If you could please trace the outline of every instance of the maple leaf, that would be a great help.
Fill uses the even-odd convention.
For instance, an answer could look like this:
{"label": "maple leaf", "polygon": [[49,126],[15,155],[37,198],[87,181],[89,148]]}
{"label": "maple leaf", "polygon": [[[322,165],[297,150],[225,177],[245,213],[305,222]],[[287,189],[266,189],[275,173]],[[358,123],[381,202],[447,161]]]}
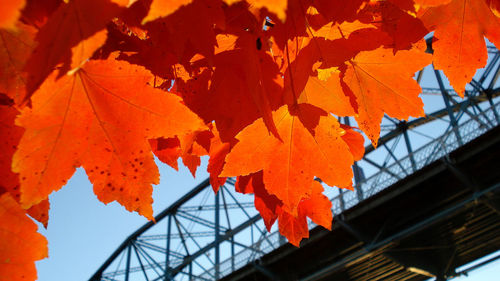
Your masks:
{"label": "maple leaf", "polygon": [[269,35],[273,37],[274,41],[281,50],[285,50],[285,45],[289,39],[292,39],[301,36],[306,36],[307,34],[308,25],[307,20],[308,16],[304,5],[310,4],[308,0],[304,3],[298,0],[289,0],[286,12],[286,20],[282,21],[282,20],[274,22],[271,29],[268,31]]}
{"label": "maple leaf", "polygon": [[364,141],[364,137],[360,134],[355,131],[353,127],[343,124],[341,124],[341,128],[345,130],[345,134],[343,136],[342,134],[342,139],[348,144],[350,151],[353,155],[354,161],[358,161],[362,159],[364,155],[365,151]]}
{"label": "maple leaf", "polygon": [[[250,5],[250,7],[258,9],[265,8],[270,12],[276,14],[281,21],[285,21],[286,16],[287,0],[275,0],[271,1],[259,0],[247,0],[248,4]],[[241,0],[224,0],[227,4],[231,5],[238,2],[241,2]]]}
{"label": "maple leaf", "polygon": [[298,211],[296,217],[283,208],[283,203],[275,196],[268,193],[265,187],[263,179],[263,172],[260,171],[249,175],[238,177],[235,186],[236,191],[246,194],[254,193],[254,204],[264,221],[266,227],[269,232],[276,219],[278,221],[280,233],[285,236],[294,245],[298,247],[301,240],[309,236],[307,221],[307,217],[317,224],[329,229],[331,229],[333,215],[331,209],[332,204],[327,197],[322,194],[323,190],[323,186],[315,180],[312,184],[312,191],[310,197],[301,201],[298,205]]}
{"label": "maple leaf", "polygon": [[310,76],[301,95],[300,101],[311,104],[339,116],[350,116],[354,115],[354,110],[351,104],[349,97],[345,95],[341,85],[340,72],[337,68],[330,68],[328,74],[321,73],[326,70],[318,69],[318,77]]}
{"label": "maple leaf", "polygon": [[[438,6],[445,5],[451,2],[453,0],[413,0],[415,4],[420,6],[421,7],[434,7]],[[401,0],[404,1],[406,0]]]}
{"label": "maple leaf", "polygon": [[264,221],[266,227],[269,232],[274,223],[278,217],[278,213],[281,209],[282,203],[276,196],[269,194],[265,188],[263,180],[263,172],[259,170],[259,172],[244,176],[239,176],[236,181],[235,188],[236,191],[245,194],[254,194],[254,204],[256,208],[259,212]]}
{"label": "maple leaf", "polygon": [[157,184],[159,175],[147,140],[161,137],[168,138],[205,128],[203,122],[194,114],[181,104],[179,97],[154,88],[148,85],[152,78],[151,74],[142,67],[131,65],[126,62],[111,59],[91,61],[73,75],[68,75],[56,80],[57,72],[51,75],[33,97],[33,109],[25,108],[15,122],[26,129],[13,160],[13,171],[20,173],[22,194],[21,198],[22,206],[26,208],[39,202],[66,183],[77,167],[82,165],[94,187],[94,191],[100,200],[106,203],[116,200],[131,211],[137,211],[148,218],[152,218],[151,197],[152,189],[151,184]]}
{"label": "maple leaf", "polygon": [[433,7],[434,7],[447,4],[453,0],[387,0],[387,2],[390,2],[403,10],[412,13],[410,14],[415,14],[416,11],[422,8]]}
{"label": "maple leaf", "polygon": [[148,140],[152,148],[153,153],[157,156],[160,161],[168,165],[174,169],[178,171],[178,159],[181,155],[180,140],[176,137],[171,138],[160,138]]}
{"label": "maple leaf", "polygon": [[[21,194],[19,188],[20,184],[18,175],[11,171],[12,159],[18,144],[24,132],[22,128],[14,125],[14,120],[19,112],[12,106],[14,101],[4,97],[0,103],[0,137],[2,141],[0,143],[0,150],[3,152],[0,155],[0,194],[8,191],[15,200],[19,201]],[[27,211],[29,215],[47,227],[48,223],[48,212],[50,207],[47,199],[33,206]]]}
{"label": "maple leaf", "polygon": [[177,159],[181,157],[184,165],[188,168],[193,176],[195,176],[197,168],[201,163],[200,156],[207,155],[210,148],[210,140],[212,136],[211,131],[194,131],[196,132],[191,132],[183,136],[178,136],[171,138],[162,138],[151,140],[149,141],[154,153],[158,158],[161,161],[167,164],[176,170],[178,170]]}
{"label": "maple leaf", "polygon": [[0,6],[2,7],[2,11],[0,14],[0,28],[4,28],[13,29],[15,28],[16,22],[20,16],[21,12],[26,3],[26,0],[0,0]]}
{"label": "maple leaf", "polygon": [[[214,68],[213,75],[210,70],[206,69],[200,74],[186,81],[177,80],[177,88],[189,108],[195,112],[207,122],[215,121],[222,142],[231,142],[237,133],[257,119],[263,117],[268,130],[276,136],[277,132],[270,112],[283,104],[282,95],[282,79],[278,68],[270,54],[257,48],[256,42],[261,39],[251,34],[245,34],[240,37],[241,41],[235,42],[234,49],[217,52],[214,58]],[[202,60],[195,62],[195,64],[206,62]]]}
{"label": "maple leaf", "polygon": [[[11,193],[18,201],[20,194],[18,193],[19,185],[18,175],[12,172],[11,169],[12,158],[17,148],[20,139],[24,131],[22,128],[14,125],[14,120],[19,112],[14,108],[8,105],[0,105],[0,148],[2,152],[0,155],[0,190],[2,189]],[[18,194],[15,194],[16,190]]]}
{"label": "maple leaf", "polygon": [[500,1],[498,0],[485,0],[486,2],[489,6],[493,13],[498,17],[500,17]]}
{"label": "maple leaf", "polygon": [[36,0],[26,0],[26,5],[22,11],[21,20],[26,23],[39,29],[46,23],[48,19],[52,14],[63,2],[63,0],[46,0],[42,1]]}
{"label": "maple leaf", "polygon": [[16,30],[10,30],[0,29],[0,93],[4,93],[11,98],[18,104],[21,102],[25,94],[26,77],[22,70],[27,58],[33,49],[34,48],[34,44],[33,40],[35,32],[34,28],[20,23],[18,22]]}
{"label": "maple leaf", "polygon": [[148,22],[152,21],[158,18],[167,16],[174,12],[179,8],[184,5],[190,4],[193,0],[153,0],[151,4],[149,12],[147,16],[143,19],[142,23],[144,24]]}
{"label": "maple leaf", "polygon": [[46,229],[48,226],[49,220],[49,216],[50,204],[49,199],[46,199],[32,206],[27,210],[27,214],[37,221],[40,222]]}
{"label": "maple leaf", "polygon": [[485,36],[498,47],[500,43],[500,19],[494,15],[492,11],[484,0],[453,0],[449,4],[426,9],[422,9],[419,13],[419,17],[430,30],[434,30],[433,45],[433,63],[435,68],[442,70],[449,79],[450,83],[458,94],[463,97],[465,86],[473,77],[477,69],[482,67],[486,64],[487,58],[487,51],[484,36]]}
{"label": "maple leaf", "polygon": [[319,182],[314,181],[310,198],[305,199],[300,202],[298,206],[298,215],[294,216],[285,210],[280,208],[277,209],[279,230],[281,234],[287,238],[289,242],[297,247],[299,247],[301,239],[309,237],[309,233],[307,221],[307,217],[317,224],[322,226],[329,230],[331,230],[332,221],[333,217],[331,209],[332,204],[326,196],[322,194],[323,188]]}
{"label": "maple leaf", "polygon": [[[224,14],[220,4],[217,0],[196,0],[191,3],[181,7],[176,11],[168,16],[149,22],[142,27],[147,33],[147,40],[134,40],[129,48],[120,58],[128,61],[132,63],[144,66],[155,74],[166,79],[175,79],[174,64],[181,63],[186,67],[189,67],[191,58],[196,54],[201,54],[210,61],[213,57],[214,53],[214,49],[217,44],[214,27],[219,27],[224,26]],[[197,19],[191,21],[185,19]]]}
{"label": "maple leaf", "polygon": [[300,245],[300,241],[304,238],[309,238],[309,230],[307,225],[307,221],[306,217],[301,215],[295,216],[286,211],[279,209],[278,212],[278,225],[280,233],[287,238],[289,242],[297,247],[301,246]]}
{"label": "maple leaf", "polygon": [[[348,100],[340,90],[336,75],[331,75],[337,67],[343,66],[345,61],[351,59],[362,50],[373,50],[383,45],[392,44],[390,38],[386,33],[376,29],[371,25],[358,22],[335,25],[331,23],[324,26],[317,31],[312,33],[310,38],[306,38],[301,42],[297,41],[287,45],[288,49],[283,55],[287,58],[287,68],[284,73],[285,99],[288,104],[293,104],[296,99],[311,100],[314,105],[341,116],[352,115],[352,110]],[[319,72],[330,73],[330,75],[323,75],[323,79],[318,77]],[[304,47],[292,49],[289,45],[304,45]],[[309,97],[304,97],[304,92]],[[325,70],[330,67],[329,71]]]}
{"label": "maple leaf", "polygon": [[[422,38],[428,33],[428,31],[419,19],[389,1],[379,1],[368,4],[360,13],[361,21],[371,23],[390,35],[394,43],[393,49],[397,50],[410,49],[414,43],[418,42]],[[364,19],[365,16],[368,19]],[[410,3],[410,1],[405,1]]]}
{"label": "maple leaf", "polygon": [[60,71],[59,76],[63,75],[69,70],[79,66],[92,56],[93,52],[105,42],[106,34],[104,29],[107,23],[113,18],[123,11],[123,6],[128,5],[128,0],[73,0],[66,4],[61,4],[37,34],[36,39],[38,44],[32,54],[26,62],[25,69],[28,73],[27,90],[24,100],[26,102],[45,79],[54,69],[57,65],[62,64]]}
{"label": "maple leaf", "polygon": [[338,23],[346,21],[347,22],[351,22],[355,20],[357,15],[357,11],[366,3],[369,1],[365,0],[353,0],[349,1],[339,0],[316,0],[312,1],[312,5],[317,9],[320,14],[324,16],[327,20],[336,22]]}
{"label": "maple leaf", "polygon": [[301,214],[308,217],[315,223],[322,226],[327,229],[331,230],[333,216],[331,208],[332,208],[332,204],[330,200],[323,194],[324,188],[318,181],[313,181],[313,187],[312,192],[310,198],[305,199],[299,203],[299,214]]}
{"label": "maple leaf", "polygon": [[400,119],[407,119],[411,116],[419,117],[424,115],[423,102],[418,96],[421,92],[421,88],[413,78],[414,73],[430,63],[431,55],[427,54],[420,48],[416,48],[406,51],[398,51],[395,55],[391,49],[379,48],[373,51],[360,52],[355,58],[349,61],[348,66],[342,78],[354,95],[358,106],[356,118],[360,128],[364,131],[376,148],[380,132],[380,123],[384,114]]}
{"label": "maple leaf", "polygon": [[268,134],[261,118],[245,129],[236,137],[239,141],[232,149],[225,160],[225,165],[221,176],[233,176],[246,175],[262,170],[264,182],[267,191],[282,201],[285,209],[295,215],[297,211],[297,205],[302,199],[310,197],[314,176],[320,177],[326,184],[333,186],[346,187],[351,185],[353,157],[348,146],[341,137],[345,132],[334,117],[318,108],[307,104],[300,104],[293,107],[282,107],[272,114],[282,141]]}
{"label": "maple leaf", "polygon": [[33,280],[37,280],[35,261],[48,257],[47,242],[42,235],[38,233],[36,224],[26,216],[24,211],[9,193],[5,193],[0,196],[0,271],[1,273],[0,280],[10,281]]}
{"label": "maple leaf", "polygon": [[210,184],[216,193],[221,185],[222,186],[226,181],[226,177],[219,177],[219,176],[223,169],[225,157],[230,150],[231,144],[227,142],[222,142],[218,131],[215,125],[211,130],[213,136],[210,141],[209,158],[207,169],[207,171],[210,175]]}
{"label": "maple leaf", "polygon": [[[155,47],[166,48],[168,53],[172,53],[178,60],[186,64],[190,61],[191,57],[198,53],[209,59],[213,57],[215,47],[217,43],[214,27],[223,27],[225,23],[224,14],[219,1],[215,0],[196,0],[188,5],[182,7],[169,16],[147,24],[145,27],[151,40]],[[197,19],[191,21],[185,19]]]}

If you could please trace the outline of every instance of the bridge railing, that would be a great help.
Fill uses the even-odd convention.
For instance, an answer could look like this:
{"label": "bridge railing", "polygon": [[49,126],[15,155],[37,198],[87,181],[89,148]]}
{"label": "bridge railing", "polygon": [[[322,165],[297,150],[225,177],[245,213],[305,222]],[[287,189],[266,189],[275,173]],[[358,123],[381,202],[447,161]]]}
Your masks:
{"label": "bridge railing", "polygon": [[[481,113],[459,124],[454,127],[450,126],[445,130],[444,134],[422,146],[418,149],[388,166],[366,179],[358,183],[355,188],[363,190],[361,193],[352,191],[343,192],[331,199],[333,215],[337,215],[385,189],[400,180],[435,161],[442,158],[459,147],[469,142],[482,135],[493,128],[499,125],[499,122],[497,113],[500,112],[500,102],[486,109]],[[265,254],[281,246],[286,241],[280,235],[277,230],[264,236],[250,247],[242,250],[219,264],[219,276],[223,277],[244,266],[253,262]],[[204,273],[200,275],[200,279],[208,279],[215,274],[215,268],[211,268]],[[310,221],[309,228],[313,229],[316,225]],[[361,198],[359,194],[363,195]]]}
{"label": "bridge railing", "polygon": [[[474,118],[472,118],[457,126],[455,131],[450,126],[443,135],[433,140],[401,159],[363,181],[359,183],[356,187],[362,190],[363,198],[359,198],[355,192],[348,191],[337,196],[331,199],[333,212],[335,214],[339,214],[357,204],[361,201],[374,195],[416,171],[445,156],[462,145],[469,142],[490,130],[499,124],[495,114],[500,110],[500,104],[499,102]],[[413,157],[414,161],[410,161]]]}

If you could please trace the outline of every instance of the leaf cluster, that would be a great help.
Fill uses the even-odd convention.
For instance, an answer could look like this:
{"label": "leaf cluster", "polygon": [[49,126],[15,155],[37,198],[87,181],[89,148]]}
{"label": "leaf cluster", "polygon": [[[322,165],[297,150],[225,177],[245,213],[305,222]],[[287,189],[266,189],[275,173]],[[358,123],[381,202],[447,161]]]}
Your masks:
{"label": "leaf cluster", "polygon": [[[105,203],[117,201],[127,209],[153,220],[152,185],[159,183],[159,175],[153,155],[176,170],[179,158],[195,174],[201,156],[209,155],[208,173],[215,192],[230,177],[236,177],[236,191],[254,194],[255,205],[269,229],[277,219],[280,232],[297,247],[302,238],[308,237],[307,218],[329,229],[332,223],[331,202],[323,194],[325,185],[352,189],[352,165],[364,154],[364,133],[376,147],[382,118],[386,115],[403,120],[424,115],[420,86],[413,78],[415,72],[430,64],[443,71],[460,96],[477,69],[485,65],[487,58],[484,36],[497,46],[500,41],[499,1],[495,0],[210,0],[12,0],[0,11],[0,113],[1,117],[0,194],[0,256],[9,258],[0,263],[1,280],[36,280],[34,261],[47,256],[46,244],[26,214],[47,225],[50,193],[63,187],[79,166],[84,168],[99,199]],[[355,117],[358,128],[340,124],[340,117]],[[14,251],[12,245],[29,243],[31,251]],[[433,39],[423,40],[432,31]]]}

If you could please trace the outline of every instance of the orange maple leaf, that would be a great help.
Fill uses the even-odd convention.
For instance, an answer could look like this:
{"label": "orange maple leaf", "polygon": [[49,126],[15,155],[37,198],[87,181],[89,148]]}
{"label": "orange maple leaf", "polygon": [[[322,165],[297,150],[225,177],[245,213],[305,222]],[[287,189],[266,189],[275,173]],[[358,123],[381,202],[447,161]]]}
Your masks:
{"label": "orange maple leaf", "polygon": [[210,184],[216,193],[221,185],[222,186],[226,181],[226,177],[219,177],[219,176],[223,169],[225,157],[229,153],[231,144],[226,142],[222,142],[218,131],[216,127],[217,126],[213,126],[211,132],[213,133],[213,137],[211,139],[209,153],[210,158],[209,159],[207,168],[207,172],[210,173]]}
{"label": "orange maple leaf", "polygon": [[341,137],[345,132],[340,126],[335,117],[316,107],[306,104],[301,104],[289,107],[284,106],[272,114],[282,141],[268,134],[261,118],[237,135],[238,142],[232,149],[226,158],[226,163],[221,176],[231,176],[246,175],[262,170],[264,182],[267,191],[282,201],[285,209],[296,216],[298,203],[303,199],[310,198],[314,176],[320,177],[326,184],[333,186],[346,187],[351,185],[353,157],[348,146]]}
{"label": "orange maple leaf", "polygon": [[48,227],[49,220],[49,216],[50,204],[49,199],[46,199],[32,206],[26,211],[28,215],[32,217],[34,219],[39,222],[46,228]]}
{"label": "orange maple leaf", "polygon": [[35,29],[27,25],[18,23],[15,30],[5,30],[0,29],[0,93],[3,93],[7,95],[19,104],[25,96],[26,75],[22,71],[27,59],[34,47],[34,43]]}
{"label": "orange maple leaf", "polygon": [[[410,49],[412,45],[424,37],[428,32],[423,23],[412,14],[402,9],[396,4],[391,3],[391,1],[375,1],[377,2],[372,2],[361,11],[360,20],[364,22],[371,23],[390,35],[394,43],[393,46],[394,50]],[[404,2],[409,4],[413,4],[412,1],[405,0],[407,1],[397,1],[400,2]]]}
{"label": "orange maple leaf", "polygon": [[106,38],[105,25],[124,10],[122,6],[127,4],[128,0],[73,0],[66,4],[61,4],[37,34],[36,41],[39,43],[25,65],[25,70],[28,72],[27,91],[23,101],[27,102],[31,96],[58,64],[63,64],[60,70],[59,76],[63,75],[68,71],[78,66],[92,56],[93,52],[103,44]]}
{"label": "orange maple leaf", "polygon": [[235,191],[246,194],[254,194],[254,203],[255,207],[259,212],[263,220],[268,231],[269,231],[274,223],[278,217],[278,212],[283,204],[276,196],[269,194],[265,188],[263,180],[263,172],[259,170],[259,172],[244,176],[238,176],[235,186]]}
{"label": "orange maple leaf", "polygon": [[[276,14],[281,21],[285,21],[286,17],[287,0],[275,0],[271,1],[263,0],[247,0],[246,2],[250,5],[250,9],[258,9],[265,8],[270,12]],[[238,2],[242,2],[239,0],[224,0],[227,4],[231,5]]]}
{"label": "orange maple leaf", "polygon": [[[306,85],[300,97],[300,101],[314,105],[334,114],[338,116],[350,116],[354,115],[354,110],[351,104],[349,97],[345,95],[341,85],[340,72],[335,68],[331,69],[328,69],[329,74],[318,74],[318,77],[314,76],[309,77]],[[320,73],[326,70],[318,69]]]}
{"label": "orange maple leaf", "polygon": [[161,161],[167,164],[176,170],[178,170],[178,166],[177,161],[179,157],[181,157],[184,165],[188,168],[193,176],[195,176],[197,168],[201,163],[200,157],[208,154],[210,147],[210,140],[212,136],[211,131],[195,131],[182,136],[178,136],[171,138],[162,138],[151,140],[149,141],[154,153],[158,158]]}
{"label": "orange maple leaf", "polygon": [[282,208],[277,208],[279,229],[280,233],[288,239],[290,243],[298,247],[299,247],[301,239],[309,237],[309,233],[307,221],[307,216],[315,223],[331,230],[332,221],[333,217],[331,209],[332,204],[326,196],[322,194],[323,188],[319,182],[314,181],[312,191],[310,198],[305,199],[300,202],[298,206],[298,215],[294,216]]}
{"label": "orange maple leaf", "polygon": [[[168,15],[146,23],[140,30],[148,35],[142,40],[131,32],[131,36],[109,33],[113,38],[107,41],[107,47],[113,51],[117,49],[125,51],[119,58],[145,67],[153,73],[165,79],[173,79],[177,78],[175,71],[176,63],[181,63],[186,67],[190,65],[191,58],[197,54],[204,56],[209,61],[213,60],[214,49],[217,44],[215,28],[223,28],[225,24],[223,10],[218,0],[198,0],[182,6],[174,12]],[[140,16],[144,9],[140,4],[146,2],[139,2],[134,6],[130,7],[120,18],[130,25],[140,24]],[[186,19],[197,19],[192,21]]]}
{"label": "orange maple leaf", "polygon": [[371,140],[372,144],[376,147],[380,132],[380,124],[384,114],[400,119],[407,119],[411,116],[419,117],[424,115],[423,102],[418,96],[421,92],[421,88],[413,78],[414,73],[430,63],[432,57],[417,47],[407,51],[398,51],[395,55],[392,49],[379,48],[373,51],[360,52],[355,58],[349,61],[347,69],[342,78],[354,95],[358,106],[356,119],[360,127]]}
{"label": "orange maple leaf", "polygon": [[500,1],[498,0],[485,0],[486,2],[489,6],[493,13],[498,17],[500,17]]}
{"label": "orange maple leaf", "polygon": [[328,198],[322,194],[323,190],[323,186],[315,180],[312,184],[312,191],[310,197],[299,201],[297,214],[293,215],[284,208],[282,202],[275,196],[268,193],[265,187],[263,179],[263,171],[258,172],[245,176],[239,176],[235,185],[236,191],[246,194],[254,193],[254,204],[263,219],[267,229],[269,231],[276,220],[278,219],[279,229],[280,233],[288,238],[291,243],[298,247],[301,240],[309,236],[307,221],[307,217],[317,224],[329,229],[331,229],[333,215],[331,209],[332,204]]}
{"label": "orange maple leaf", "polygon": [[182,6],[190,3],[194,0],[153,0],[150,7],[149,11],[147,15],[142,22],[144,24],[154,20],[161,17],[165,17],[169,15],[174,12]]}
{"label": "orange maple leaf", "polygon": [[[14,125],[14,120],[19,112],[11,106],[0,104],[0,139],[1,137],[0,148],[2,152],[0,155],[0,193],[2,193],[1,189],[13,193],[18,192],[19,184],[18,175],[11,171],[11,166],[12,158],[17,148],[20,139],[23,134],[24,129]],[[20,193],[11,195],[19,200]]]}
{"label": "orange maple leaf", "polygon": [[342,139],[347,143],[354,158],[354,161],[358,161],[362,159],[363,157],[365,152],[365,148],[364,144],[365,140],[363,136],[355,131],[354,128],[344,124],[341,124],[341,128],[345,130],[346,134],[342,135]]}
{"label": "orange maple leaf", "polygon": [[[249,34],[244,34],[232,49],[217,52],[214,58],[214,65],[215,69],[212,74],[208,69],[204,69],[201,73],[186,81],[177,78],[177,89],[181,93],[187,106],[195,112],[207,122],[215,121],[221,140],[225,142],[231,142],[237,133],[257,119],[263,117],[269,131],[277,135],[275,125],[271,116],[271,111],[276,109],[283,104],[282,97],[282,79],[278,68],[270,54],[263,49],[259,49],[256,42],[266,42],[255,35]],[[195,64],[205,63],[207,60],[199,60]],[[217,36],[219,40],[227,36]],[[228,39],[222,39],[223,43]]]}
{"label": "orange maple leaf", "polygon": [[43,200],[53,191],[59,189],[71,176],[77,167],[81,166],[85,169],[99,199],[105,203],[116,200],[131,211],[137,211],[148,218],[152,218],[151,197],[152,189],[151,184],[158,184],[159,176],[147,139],[163,137],[168,138],[205,128],[203,122],[183,105],[177,96],[154,88],[148,85],[152,78],[151,74],[142,67],[131,65],[126,62],[111,59],[91,61],[73,75],[67,75],[57,80],[55,72],[50,76],[33,97],[33,107],[24,109],[16,122],[26,129],[13,160],[13,170],[20,174],[22,195],[21,199],[22,205],[26,208]]}
{"label": "orange maple leaf", "polygon": [[343,21],[351,22],[355,20],[357,15],[358,10],[366,3],[370,1],[366,0],[353,0],[349,1],[339,0],[314,0],[316,1],[311,1],[313,6],[317,8],[318,12],[330,21],[339,22],[345,22]]}
{"label": "orange maple leaf", "polygon": [[323,26],[317,31],[312,33],[311,37],[288,44],[282,56],[286,57],[287,65],[284,75],[285,92],[284,96],[288,104],[293,104],[296,99],[306,100],[316,106],[340,116],[353,115],[353,110],[349,100],[341,89],[341,83],[338,78],[336,69],[344,65],[345,61],[352,58],[361,51],[375,49],[383,45],[387,45],[392,43],[389,36],[385,32],[375,29],[373,25],[354,22],[355,23],[334,24],[330,23]]}
{"label": "orange maple leaf", "polygon": [[21,14],[21,10],[26,5],[26,0],[0,0],[0,6],[2,7],[2,11],[0,14],[0,28],[14,29],[17,21]]}
{"label": "orange maple leaf", "polygon": [[47,0],[41,1],[31,0],[27,0],[26,6],[23,8],[21,18],[22,22],[24,22],[35,27],[35,28],[39,29],[46,23],[51,14],[65,1],[61,0]]}
{"label": "orange maple leaf", "polygon": [[[4,98],[0,102],[0,137],[2,141],[0,143],[0,151],[3,151],[0,155],[0,194],[6,191],[11,194],[12,197],[19,202],[21,195],[19,188],[20,184],[18,175],[11,171],[12,162],[12,158],[16,150],[20,140],[24,132],[23,128],[14,125],[15,118],[19,112],[12,106],[12,101]],[[47,228],[48,222],[49,200],[47,199],[28,209],[28,214],[41,223]],[[2,103],[8,103],[3,105]]]}
{"label": "orange maple leaf", "polygon": [[26,216],[25,212],[13,198],[9,193],[5,193],[0,196],[0,271],[1,273],[0,280],[13,281],[37,280],[35,261],[48,257],[47,242],[42,235],[38,233],[36,224]]}
{"label": "orange maple leaf", "polygon": [[168,165],[174,169],[178,171],[178,159],[181,155],[180,140],[176,137],[171,138],[161,138],[153,139],[149,140],[153,153],[157,156],[160,161]]}
{"label": "orange maple leaf", "polygon": [[453,0],[449,4],[426,9],[422,9],[419,13],[419,17],[430,30],[434,30],[433,45],[434,54],[433,62],[436,69],[441,69],[448,78],[450,83],[458,94],[463,97],[466,84],[471,81],[477,69],[485,66],[487,59],[487,51],[484,36],[497,46],[500,46],[500,18],[496,17],[490,8],[484,0]]}
{"label": "orange maple leaf", "polygon": [[[453,0],[413,0],[415,4],[420,6],[423,7],[434,7],[444,5],[449,3]],[[402,2],[405,1],[409,1],[407,0],[402,0]]]}

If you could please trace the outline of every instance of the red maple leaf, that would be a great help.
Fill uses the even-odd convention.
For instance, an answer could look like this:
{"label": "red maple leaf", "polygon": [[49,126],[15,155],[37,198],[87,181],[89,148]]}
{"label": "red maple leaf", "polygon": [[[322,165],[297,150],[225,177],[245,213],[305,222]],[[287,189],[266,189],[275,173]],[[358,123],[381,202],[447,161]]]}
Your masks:
{"label": "red maple leaf", "polygon": [[85,168],[90,180],[94,185],[94,190],[100,200],[106,203],[116,200],[131,211],[137,211],[148,218],[152,218],[151,197],[152,189],[151,184],[158,184],[159,175],[147,140],[160,137],[172,137],[205,128],[203,123],[181,103],[178,97],[154,88],[149,85],[152,80],[150,73],[143,68],[111,59],[104,61],[91,61],[73,75],[57,79],[54,72],[32,98],[33,107],[24,109],[16,122],[26,129],[13,160],[14,171],[20,173],[22,194],[21,199],[23,207],[29,207],[43,200],[53,191],[62,187],[80,165]]}

